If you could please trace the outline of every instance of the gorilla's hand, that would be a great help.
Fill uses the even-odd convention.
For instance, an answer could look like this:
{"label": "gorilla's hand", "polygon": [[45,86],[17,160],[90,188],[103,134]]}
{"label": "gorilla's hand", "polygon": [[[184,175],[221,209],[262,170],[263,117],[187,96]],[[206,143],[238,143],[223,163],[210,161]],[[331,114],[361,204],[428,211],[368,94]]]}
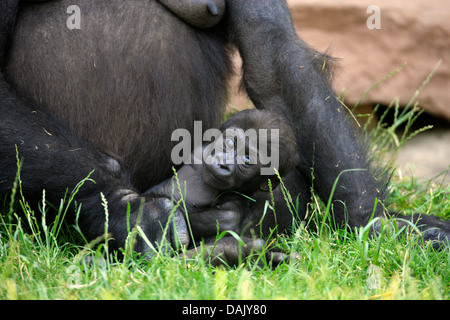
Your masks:
{"label": "gorilla's hand", "polygon": [[149,258],[155,250],[159,251],[176,250],[188,245],[190,241],[188,228],[183,213],[179,210],[174,210],[170,199],[166,198],[149,199],[144,205],[140,223],[139,223],[145,236],[141,234],[138,238],[135,250],[144,254],[149,253]]}
{"label": "gorilla's hand", "polygon": [[271,262],[273,266],[279,265],[280,263],[289,261],[290,260],[298,259],[298,255],[296,253],[289,255],[271,250],[267,250],[265,246],[265,241],[261,239],[254,239],[247,237],[241,237],[242,243],[231,236],[226,236],[216,241],[215,239],[211,239],[205,243],[204,250],[198,247],[187,251],[187,252],[182,255],[188,259],[191,259],[200,254],[204,260],[210,262],[212,266],[236,266],[247,259],[255,259],[259,264],[263,264],[264,258],[267,262]]}

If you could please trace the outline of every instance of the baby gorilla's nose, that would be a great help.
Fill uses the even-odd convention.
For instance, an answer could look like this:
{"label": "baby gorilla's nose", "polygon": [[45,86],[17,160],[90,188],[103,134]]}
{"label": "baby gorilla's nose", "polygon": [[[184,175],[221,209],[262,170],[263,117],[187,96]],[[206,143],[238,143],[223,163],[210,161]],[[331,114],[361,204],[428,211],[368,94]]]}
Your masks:
{"label": "baby gorilla's nose", "polygon": [[234,169],[234,164],[216,163],[215,164],[216,173],[222,176],[230,176]]}

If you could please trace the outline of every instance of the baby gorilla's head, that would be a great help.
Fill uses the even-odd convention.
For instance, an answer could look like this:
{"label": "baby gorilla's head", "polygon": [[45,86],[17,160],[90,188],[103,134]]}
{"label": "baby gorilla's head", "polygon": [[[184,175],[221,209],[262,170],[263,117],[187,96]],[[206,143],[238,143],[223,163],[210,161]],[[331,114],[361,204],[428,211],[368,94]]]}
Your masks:
{"label": "baby gorilla's head", "polygon": [[297,162],[297,150],[295,137],[290,127],[281,116],[267,111],[255,110],[246,110],[236,114],[223,124],[220,130],[223,134],[215,142],[210,163],[204,165],[202,176],[204,183],[213,188],[221,190],[253,191],[267,184],[268,178],[275,182],[275,168],[283,176],[293,169]]}

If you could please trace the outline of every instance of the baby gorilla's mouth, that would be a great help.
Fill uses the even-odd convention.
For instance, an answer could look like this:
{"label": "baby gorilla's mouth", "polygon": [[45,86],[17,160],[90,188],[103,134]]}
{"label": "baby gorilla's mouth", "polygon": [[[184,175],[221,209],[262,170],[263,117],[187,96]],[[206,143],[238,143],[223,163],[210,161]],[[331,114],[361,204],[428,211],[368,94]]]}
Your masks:
{"label": "baby gorilla's mouth", "polygon": [[232,174],[233,170],[233,165],[221,164],[215,164],[211,165],[214,166],[213,174],[214,176],[216,172],[219,176],[228,176]]}
{"label": "baby gorilla's mouth", "polygon": [[203,174],[203,179],[205,183],[209,186],[222,190],[228,189],[232,187],[232,179],[230,179],[233,173],[233,169],[230,167],[231,165],[221,164],[216,163],[209,165],[205,166]]}

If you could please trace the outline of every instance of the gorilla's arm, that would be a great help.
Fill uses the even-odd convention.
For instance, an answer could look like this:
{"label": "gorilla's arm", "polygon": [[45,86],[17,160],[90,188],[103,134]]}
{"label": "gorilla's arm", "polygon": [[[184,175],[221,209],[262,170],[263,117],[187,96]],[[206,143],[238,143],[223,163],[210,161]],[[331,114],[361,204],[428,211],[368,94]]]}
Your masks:
{"label": "gorilla's arm", "polygon": [[[328,72],[330,62],[327,56],[319,53],[310,48],[297,36],[287,4],[281,0],[227,0],[229,32],[232,40],[238,48],[243,61],[244,81],[248,94],[257,107],[282,112],[291,122],[296,134],[300,159],[299,169],[304,177],[311,177],[311,167],[314,171],[314,188],[325,202],[332,196],[335,221],[340,224],[347,224],[351,227],[365,225],[369,220],[374,210],[374,198],[384,200],[386,187],[386,179],[382,177],[376,178],[368,160],[366,147],[362,143],[347,116],[346,111],[339,103],[331,86]],[[450,237],[449,224],[431,216],[421,216],[418,223],[425,232],[425,238],[439,242]],[[382,205],[378,205],[374,216],[382,216]],[[419,215],[404,217],[417,221]],[[332,190],[336,179],[339,179],[333,195]]]}
{"label": "gorilla's arm", "polygon": [[335,219],[340,223],[345,221],[343,202],[349,212],[348,223],[353,226],[366,224],[372,212],[375,197],[382,198],[383,194],[379,191],[383,189],[374,179],[367,163],[365,150],[360,144],[344,109],[337,100],[322,67],[328,63],[325,56],[309,48],[297,35],[293,25],[289,10],[285,1],[271,0],[228,0],[227,5],[230,12],[229,18],[232,40],[236,44],[243,59],[244,81],[248,94],[257,107],[281,112],[291,121],[297,140],[301,160],[299,167],[305,176],[311,176],[311,168],[314,167],[314,188],[326,202],[331,194],[334,182],[342,171],[348,169],[364,169],[364,171],[348,172],[341,175],[333,197]]}

